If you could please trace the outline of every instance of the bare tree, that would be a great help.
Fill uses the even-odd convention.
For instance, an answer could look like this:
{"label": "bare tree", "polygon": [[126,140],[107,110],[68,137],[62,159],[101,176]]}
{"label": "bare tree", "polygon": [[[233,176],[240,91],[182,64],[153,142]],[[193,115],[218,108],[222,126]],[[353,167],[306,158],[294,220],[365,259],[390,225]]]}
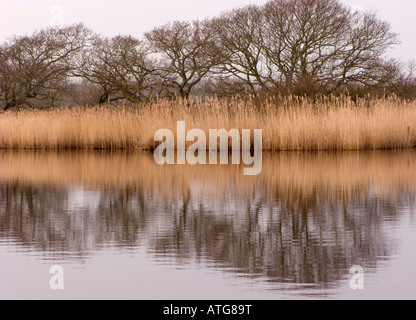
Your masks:
{"label": "bare tree", "polygon": [[211,27],[215,31],[217,40],[220,46],[221,60],[221,64],[218,68],[223,77],[225,75],[238,79],[239,82],[244,82],[253,95],[259,89],[268,89],[268,78],[270,78],[272,70],[268,69],[265,63],[265,54],[263,29],[262,28],[265,19],[263,13],[259,7],[255,6],[249,6],[244,8],[234,10],[219,17],[212,20]]}
{"label": "bare tree", "polygon": [[407,66],[403,66],[402,65],[401,70],[406,70],[402,72],[398,82],[400,84],[399,85],[395,90],[400,96],[409,99],[416,99],[416,61],[412,60],[414,61],[408,61]]}
{"label": "bare tree", "polygon": [[395,59],[393,59],[386,61],[381,61],[375,64],[369,77],[374,77],[374,85],[367,85],[367,91],[370,91],[371,94],[380,96],[383,95],[393,95],[408,99],[412,99],[416,98],[416,61],[411,61],[405,64]]}
{"label": "bare tree", "polygon": [[120,92],[117,85],[114,81],[114,75],[107,65],[112,63],[112,57],[110,40],[101,37],[97,35],[95,35],[90,45],[82,51],[76,62],[77,67],[74,72],[74,76],[82,78],[92,84],[96,85],[99,89],[98,100],[94,103],[102,104],[113,101],[117,101],[124,98]]}
{"label": "bare tree", "polygon": [[297,86],[323,90],[327,93],[337,90],[344,86],[354,83],[366,84],[374,79],[368,77],[375,64],[379,64],[387,49],[398,42],[397,35],[391,32],[391,26],[386,22],[379,20],[374,13],[363,13],[360,20],[356,22],[354,12],[336,0],[273,0],[263,7],[266,22],[264,26],[266,42],[265,47],[268,65],[274,70],[271,81],[276,82],[284,81],[286,87],[291,91]]}
{"label": "bare tree", "polygon": [[101,91],[101,95],[99,101],[100,104],[110,101],[114,101],[125,99],[134,103],[138,103],[149,100],[153,96],[157,94],[157,79],[153,61],[149,58],[148,49],[142,41],[130,36],[117,36],[113,38],[104,38],[96,36],[91,46],[84,51],[82,55],[81,63],[78,67],[76,75],[84,78],[100,87]]}
{"label": "bare tree", "polygon": [[216,44],[214,40],[214,32],[209,28],[205,22],[195,22],[191,23],[177,21],[153,30],[145,35],[152,48],[154,53],[158,58],[158,71],[159,75],[163,80],[164,85],[172,89],[174,94],[176,94],[187,99],[191,93],[192,89],[206,77],[219,62],[219,56]]}
{"label": "bare tree", "polygon": [[345,6],[338,0],[273,0],[262,6],[250,6],[223,14],[220,18],[213,19],[211,26],[215,31],[221,47],[223,61],[221,68],[222,74],[244,81],[254,94],[260,90],[266,92],[275,91],[312,93],[319,92],[327,93],[337,91],[351,84],[375,85],[386,80],[376,79],[369,74],[374,67],[384,64],[383,57],[387,49],[398,42],[397,35],[392,32],[389,24],[378,19],[374,13],[363,13],[358,22],[352,10]]}
{"label": "bare tree", "polygon": [[72,59],[85,45],[88,38],[91,34],[89,30],[80,23],[63,29],[51,28],[39,31],[30,36],[14,37],[0,47],[0,109],[7,110],[14,107],[26,106],[33,107],[47,107],[54,106],[67,85],[69,80],[69,75],[73,67],[71,63]]}
{"label": "bare tree", "polygon": [[97,104],[100,100],[102,96],[102,90],[100,86],[89,81],[85,79],[75,79],[69,83],[63,95],[62,100],[65,101],[65,107],[84,106],[93,106]]}

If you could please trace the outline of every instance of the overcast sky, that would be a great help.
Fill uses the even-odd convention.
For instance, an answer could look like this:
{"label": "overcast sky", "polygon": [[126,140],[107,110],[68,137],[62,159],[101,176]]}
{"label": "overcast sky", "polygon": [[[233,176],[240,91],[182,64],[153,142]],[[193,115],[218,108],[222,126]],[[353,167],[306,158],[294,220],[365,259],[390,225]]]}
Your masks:
{"label": "overcast sky", "polygon": [[[173,20],[191,20],[214,16],[224,11],[250,4],[263,4],[268,0],[99,0],[40,0],[36,1],[30,0],[1,0],[0,19],[0,37],[1,41],[14,34],[20,34],[30,33],[39,28],[49,26],[51,22],[56,23],[63,19],[64,24],[83,22],[95,31],[109,36],[119,34],[130,34],[138,37],[142,36],[144,32]],[[367,10],[377,10],[378,16],[392,23],[394,31],[400,34],[401,45],[389,54],[392,56],[405,60],[416,59],[416,43],[415,39],[416,23],[416,0],[342,0],[348,5]]]}

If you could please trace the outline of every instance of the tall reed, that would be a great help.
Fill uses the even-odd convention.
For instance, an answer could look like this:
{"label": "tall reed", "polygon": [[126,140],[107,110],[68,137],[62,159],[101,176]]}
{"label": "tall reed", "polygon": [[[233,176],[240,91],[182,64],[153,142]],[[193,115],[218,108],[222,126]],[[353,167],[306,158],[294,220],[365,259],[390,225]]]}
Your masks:
{"label": "tall reed", "polygon": [[0,148],[9,149],[118,149],[151,150],[155,147],[153,134],[160,129],[165,128],[176,132],[177,121],[185,121],[187,129],[198,128],[204,130],[208,135],[208,129],[263,129],[263,150],[268,151],[359,150],[394,149],[412,148],[416,146],[416,102],[403,101],[394,98],[382,99],[362,99],[355,102],[345,97],[326,97],[316,100],[291,96],[291,97],[270,98],[258,104],[252,99],[234,98],[228,101],[213,98],[206,101],[195,101],[188,105],[184,100],[160,100],[132,108],[123,106],[87,107],[78,107],[70,109],[62,109],[10,112],[0,113]]}

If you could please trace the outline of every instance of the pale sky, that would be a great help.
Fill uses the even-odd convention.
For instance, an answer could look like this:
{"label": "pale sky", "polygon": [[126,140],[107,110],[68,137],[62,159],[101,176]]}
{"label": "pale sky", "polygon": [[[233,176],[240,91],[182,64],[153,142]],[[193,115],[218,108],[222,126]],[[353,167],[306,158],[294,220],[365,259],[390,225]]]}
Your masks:
{"label": "pale sky", "polygon": [[[51,22],[55,22],[62,18],[65,25],[74,23],[83,22],[95,31],[108,36],[120,34],[129,34],[139,37],[153,28],[174,20],[188,20],[201,19],[217,15],[224,11],[250,4],[264,4],[268,0],[100,0],[41,0],[37,1],[29,0],[1,0],[0,9],[0,42],[15,34],[22,34],[31,33],[37,29],[49,26]],[[416,23],[416,0],[342,0],[345,4],[366,10],[374,10],[378,12],[378,16],[390,22],[394,31],[400,34],[401,45],[388,54],[404,61],[416,59],[416,43],[415,39]]]}

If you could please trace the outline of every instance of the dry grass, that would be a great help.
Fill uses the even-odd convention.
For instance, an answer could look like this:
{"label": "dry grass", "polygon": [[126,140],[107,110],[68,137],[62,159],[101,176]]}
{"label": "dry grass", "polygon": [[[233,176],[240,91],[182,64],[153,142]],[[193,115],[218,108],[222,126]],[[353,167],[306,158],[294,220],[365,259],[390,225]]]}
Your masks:
{"label": "dry grass", "polygon": [[263,149],[267,151],[355,150],[400,149],[416,147],[416,102],[408,102],[392,99],[361,100],[356,103],[347,98],[324,98],[316,102],[303,98],[288,97],[271,99],[258,106],[251,100],[234,99],[230,101],[213,99],[203,102],[196,102],[189,106],[182,101],[161,100],[135,108],[119,107],[82,107],[71,109],[36,111],[8,112],[0,114],[0,148],[9,149],[117,149],[152,150],[154,146],[154,133],[161,128],[166,128],[176,132],[177,121],[186,121],[187,130],[194,128],[202,129],[208,133],[208,129],[263,129]]}

